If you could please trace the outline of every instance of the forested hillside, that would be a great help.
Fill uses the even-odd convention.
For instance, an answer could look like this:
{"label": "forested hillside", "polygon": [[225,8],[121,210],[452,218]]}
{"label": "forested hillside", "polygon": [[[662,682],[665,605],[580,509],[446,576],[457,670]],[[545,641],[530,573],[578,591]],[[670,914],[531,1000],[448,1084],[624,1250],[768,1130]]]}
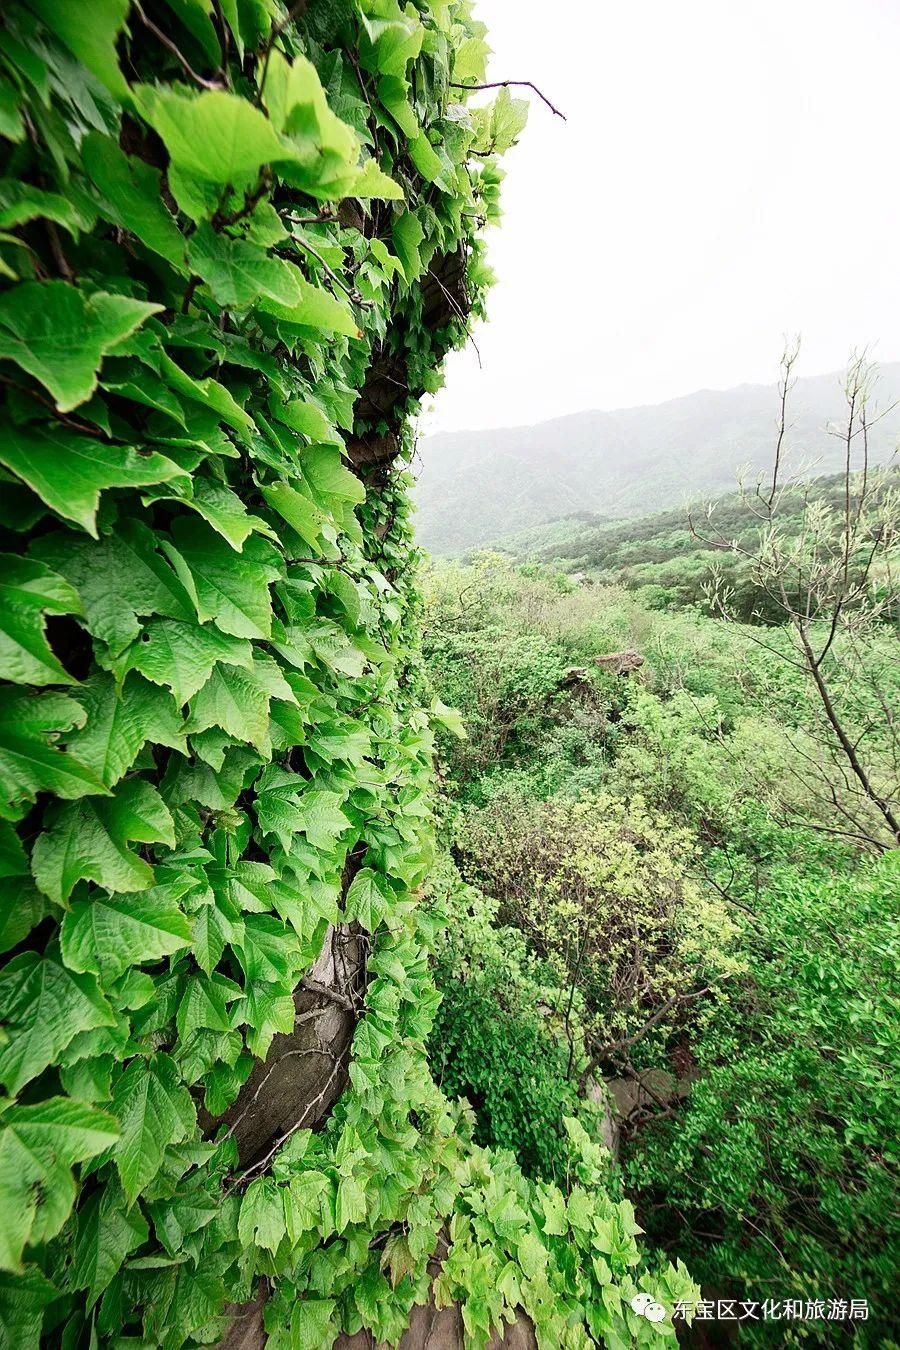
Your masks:
{"label": "forested hillside", "polygon": [[[751,478],[768,466],[776,428],[777,396],[774,386],[746,385],[728,391],[702,391],[654,406],[575,414],[536,426],[446,433],[423,438],[419,445],[416,492],[418,536],[426,548],[440,555],[459,555],[472,548],[490,545],[527,528],[585,512],[618,519],[679,507],[687,501],[731,491],[737,469],[745,465]],[[843,462],[840,436],[828,434],[829,424],[840,428],[844,409],[844,376],[839,373],[797,380],[791,403],[790,450],[786,462],[793,472],[820,476],[838,470]],[[880,365],[874,400],[886,415],[871,422],[869,452],[874,463],[892,454],[900,438],[900,363]]]}
{"label": "forested hillside", "polygon": [[484,79],[485,35],[465,0],[309,0],[305,3],[24,0],[4,5],[0,27],[0,479],[0,777],[0,939],[0,1347],[242,1346],[306,1350],[425,1342],[439,1323],[445,1344],[483,1347],[513,1326],[520,1344],[577,1347],[671,1341],[676,1302],[697,1295],[690,1276],[645,1245],[600,1144],[571,1118],[554,1180],[526,1174],[511,1155],[473,1141],[470,1108],[446,1096],[425,1059],[438,1000],[428,958],[440,928],[421,896],[432,867],[433,729],[453,717],[426,687],[420,656],[418,558],[409,526],[410,416],[482,306],[487,280],[479,231],[498,216],[499,157],[522,132],[526,108],[505,89],[469,104]]}
{"label": "forested hillside", "polygon": [[[760,498],[754,493],[734,492],[707,503],[701,502],[622,523],[577,516],[540,526],[500,541],[499,550],[523,562],[535,562],[562,570],[590,584],[610,584],[637,591],[642,605],[655,610],[696,605],[709,611],[715,604],[715,591],[725,586],[730,590],[732,612],[743,620],[758,622],[778,621],[783,616],[754,575],[751,556],[760,531]],[[812,509],[833,513],[843,505],[847,485],[844,474],[791,483],[780,496],[779,526],[787,535],[799,536]],[[896,491],[900,485],[900,469],[893,467],[883,476],[878,492]],[[857,491],[861,485],[861,478],[850,483]]]}

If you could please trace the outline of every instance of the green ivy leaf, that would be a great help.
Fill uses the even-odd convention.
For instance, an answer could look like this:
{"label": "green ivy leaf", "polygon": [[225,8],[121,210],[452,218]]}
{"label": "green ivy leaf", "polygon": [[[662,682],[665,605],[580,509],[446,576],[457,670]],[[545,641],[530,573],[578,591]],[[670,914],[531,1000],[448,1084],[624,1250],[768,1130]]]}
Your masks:
{"label": "green ivy leaf", "polygon": [[218,964],[227,943],[240,942],[243,932],[242,925],[233,921],[223,910],[218,902],[204,904],[197,912],[194,921],[192,952],[196,961],[205,974],[210,975]]}
{"label": "green ivy leaf", "polygon": [[485,79],[486,65],[490,49],[483,36],[476,34],[465,39],[459,44],[453,55],[453,78],[455,82],[474,84],[481,82]]}
{"label": "green ivy leaf", "polygon": [[332,442],[343,445],[340,436],[320,408],[313,403],[302,399],[297,399],[283,402],[273,397],[268,401],[272,415],[285,425],[316,442],[325,443]]}
{"label": "green ivy leaf", "polygon": [[37,1266],[27,1265],[17,1274],[11,1275],[0,1269],[0,1344],[16,1350],[36,1350],[40,1342],[45,1307],[59,1297],[60,1293],[40,1271]]}
{"label": "green ivy leaf", "polygon": [[255,745],[265,752],[269,750],[269,695],[252,673],[235,666],[216,665],[205,683],[192,699],[186,730],[191,735],[216,725],[235,738]]}
{"label": "green ivy leaf", "polygon": [[0,1081],[13,1095],[55,1061],[80,1031],[114,1024],[114,1017],[93,976],[70,972],[54,957],[40,957],[36,952],[25,952],[9,961],[0,973],[0,1026],[4,1028],[5,1039],[0,1044]]}
{"label": "green ivy leaf", "polygon": [[272,767],[266,770],[257,787],[256,809],[260,826],[264,832],[274,834],[284,849],[289,852],[293,835],[302,831],[314,847],[329,851],[334,848],[338,837],[349,827],[350,822],[340,809],[342,798],[338,793],[309,789],[304,779],[294,774]]}
{"label": "green ivy leaf", "polygon": [[88,296],[65,281],[26,282],[0,295],[0,356],[11,360],[39,380],[54,397],[58,410],[66,413],[86,401],[97,387],[97,376],[104,354],[135,330],[162,306],[100,291]]}
{"label": "green ivy leaf", "polygon": [[404,200],[406,195],[402,187],[379,167],[376,160],[369,158],[347,185],[341,185],[343,193],[361,200],[373,198],[381,200]]}
{"label": "green ivy leaf", "polygon": [[328,573],[325,579],[325,586],[329,594],[336,599],[346,614],[352,628],[357,628],[360,623],[362,608],[362,593],[360,585],[344,572],[333,570]]}
{"label": "green ivy leaf", "polygon": [[156,1054],[151,1061],[135,1059],[130,1062],[115,1086],[111,1109],[119,1123],[121,1133],[113,1155],[129,1207],[154,1178],[162,1165],[166,1148],[187,1138],[194,1130],[196,1123],[195,1108],[187,1088],[181,1083],[173,1060],[168,1055]]}
{"label": "green ivy leaf", "polygon": [[280,1188],[269,1177],[261,1177],[251,1182],[243,1196],[238,1224],[238,1236],[246,1247],[259,1246],[275,1253],[286,1232],[284,1201]]}
{"label": "green ivy leaf", "polygon": [[548,1187],[541,1192],[541,1206],[544,1218],[543,1228],[546,1234],[559,1236],[565,1236],[568,1231],[568,1226],[566,1214],[565,1198],[556,1187]]}
{"label": "green ivy leaf", "polygon": [[352,338],[362,337],[359,326],[348,304],[337,298],[330,292],[307,281],[298,270],[295,279],[300,297],[289,306],[271,298],[265,306],[266,311],[287,324],[317,330],[329,336],[342,335]]}
{"label": "green ivy leaf", "polygon": [[160,374],[175,391],[196,402],[241,433],[247,433],[254,430],[253,420],[224,385],[210,377],[196,380],[190,376],[164,352],[160,350],[155,354],[155,366]]}
{"label": "green ivy leaf", "polygon": [[351,724],[330,724],[326,722],[316,724],[306,739],[306,746],[323,760],[332,763],[339,760],[358,765],[371,750],[371,738],[365,728]]}
{"label": "green ivy leaf", "polygon": [[84,65],[99,79],[120,102],[128,101],[129,90],[119,67],[116,52],[116,44],[125,25],[129,7],[129,0],[92,0],[90,12],[79,6],[72,6],[68,0],[31,0],[31,7]]}
{"label": "green ivy leaf", "polygon": [[271,554],[269,547],[255,537],[248,540],[242,553],[238,554],[205,523],[181,517],[172,523],[172,532],[178,553],[186,564],[195,585],[199,616],[202,622],[212,620],[224,633],[241,638],[268,638],[271,634],[272,610],[268,587],[279,575],[270,562]]}
{"label": "green ivy leaf", "polygon": [[33,552],[68,579],[81,596],[91,634],[108,645],[112,656],[118,656],[141,632],[138,616],[158,614],[179,620],[196,621],[196,610],[189,594],[169,564],[157,551],[153,533],[141,521],[125,520],[119,522],[116,532],[94,543],[68,533],[58,532],[36,541]]}
{"label": "green ivy leaf", "polygon": [[387,914],[391,896],[382,878],[371,869],[362,869],[354,879],[347,893],[345,909],[346,920],[359,922],[367,932],[374,933]]}
{"label": "green ivy leaf", "polygon": [[528,101],[513,98],[508,88],[502,88],[493,103],[489,107],[477,110],[476,114],[479,124],[478,148],[491,153],[502,154],[512,146],[524,130],[528,115]]}
{"label": "green ivy leaf", "polygon": [[526,1231],[517,1240],[517,1253],[520,1265],[526,1277],[530,1279],[538,1279],[546,1270],[549,1258],[547,1250],[533,1231]]}
{"label": "green ivy leaf", "polygon": [[250,642],[224,634],[212,625],[189,624],[166,619],[155,619],[146,624],[140,640],[134,644],[128,656],[128,667],[139,671],[148,679],[171,689],[179,708],[187,704],[209,679],[216,663],[248,669],[254,663]]}
{"label": "green ivy leaf", "polygon": [[27,858],[22,844],[11,825],[0,821],[0,879],[21,877],[27,875],[29,871]]}
{"label": "green ivy leaf", "polygon": [[447,705],[440,699],[435,699],[432,704],[430,712],[431,718],[441,724],[455,736],[460,739],[465,739],[468,735],[461,715],[458,710]]}
{"label": "green ivy leaf", "polygon": [[315,493],[327,503],[331,497],[359,504],[365,501],[365,490],[361,482],[343,463],[339,449],[332,446],[319,444],[300,448],[298,454],[304,475]]}
{"label": "green ivy leaf", "polygon": [[246,1035],[248,1050],[258,1058],[265,1058],[276,1033],[287,1034],[293,1030],[296,1017],[296,1010],[292,995],[275,990],[271,984],[252,984],[247,988],[245,1012],[248,1024]]}
{"label": "green ivy leaf", "polygon": [[92,1306],[107,1288],[131,1251],[145,1242],[149,1234],[148,1225],[138,1207],[128,1208],[119,1186],[107,1182],[101,1190],[94,1193],[79,1212],[75,1240],[72,1269],[72,1287],[86,1291],[88,1309]]}
{"label": "green ivy leaf", "polygon": [[357,1180],[352,1176],[341,1177],[337,1192],[336,1203],[336,1226],[339,1233],[343,1232],[350,1224],[363,1222],[367,1210],[365,1192]]}
{"label": "green ivy leaf", "polygon": [[[18,105],[15,87],[8,81],[0,76],[0,135],[14,143],[24,141],[26,133],[22,110]],[[15,275],[7,272],[6,275]]]}
{"label": "green ivy leaf", "polygon": [[446,191],[450,191],[450,185],[447,181],[446,174],[447,166],[442,158],[429,141],[426,135],[423,133],[408,143],[408,151],[410,159],[420,174],[430,183],[438,184]]}
{"label": "green ivy leaf", "polygon": [[73,799],[104,790],[104,786],[94,773],[54,743],[60,735],[83,723],[85,714],[80,705],[64,694],[52,693],[36,696],[8,687],[0,688],[0,781],[3,791],[0,800],[0,815],[15,820],[22,812],[22,804],[33,800],[39,791],[49,791],[62,798]]}
{"label": "green ivy leaf", "polygon": [[366,66],[391,75],[403,76],[410,61],[418,57],[426,36],[425,28],[415,15],[404,13],[400,7],[388,6],[377,13],[377,19],[363,13],[362,20],[363,31],[368,35],[372,48],[370,52],[363,43],[363,54]]}
{"label": "green ivy leaf", "polygon": [[120,784],[110,798],[93,798],[59,807],[48,818],[48,828],[37,838],[32,855],[32,869],[37,885],[49,898],[64,905],[79,880],[91,879],[111,891],[129,892],[149,888],[155,880],[152,867],[128,847],[128,842],[176,844],[171,815],[155,788],[141,779],[129,779]]}
{"label": "green ivy leaf", "polygon": [[[111,1081],[114,1061],[112,1053],[108,1051],[94,1057],[75,1060],[70,1064],[60,1067],[60,1080],[65,1090],[69,1095],[85,1102],[98,1104],[109,1100],[111,1096]],[[99,1033],[87,1033],[94,1036]],[[117,1030],[122,1026],[118,1023]]]}
{"label": "green ivy leaf", "polygon": [[218,1032],[225,1032],[231,1030],[232,1023],[228,1005],[241,995],[239,987],[223,976],[214,974],[209,976],[195,975],[188,980],[186,989],[178,1008],[176,1020],[180,1037],[185,1040],[195,1031],[202,1028]]}
{"label": "green ivy leaf", "polygon": [[266,501],[311,548],[316,548],[321,541],[323,521],[327,518],[318,506],[296,489],[284,482],[275,483],[261,486],[260,490]]}
{"label": "green ivy leaf", "polygon": [[421,275],[424,267],[420,252],[420,246],[424,240],[425,233],[418,216],[415,212],[406,212],[395,219],[392,229],[394,247],[402,265],[407,282],[411,284]]}
{"label": "green ivy leaf", "polygon": [[107,213],[119,227],[130,232],[143,244],[180,269],[185,268],[185,241],[174,219],[163,204],[160,172],[139,158],[126,156],[112,137],[93,132],[84,138],[81,145],[82,162],[89,177],[102,194]]}
{"label": "green ivy leaf", "polygon": [[288,981],[290,987],[293,983],[293,971],[299,963],[299,949],[291,930],[286,930],[284,924],[268,915],[252,915],[245,916],[243,936],[237,948],[237,955],[246,980],[279,984]]}
{"label": "green ivy leaf", "polygon": [[162,139],[174,165],[201,181],[234,186],[244,185],[265,165],[286,157],[285,145],[268,118],[246,99],[222,90],[189,94],[157,86],[140,85],[132,90],[140,113]]}
{"label": "green ivy leaf", "polygon": [[611,1228],[607,1223],[600,1228],[596,1226],[590,1195],[581,1187],[575,1186],[567,1201],[567,1212],[568,1222],[575,1228],[590,1231],[593,1226],[596,1236],[595,1245],[602,1251],[612,1252]]}
{"label": "green ivy leaf", "polygon": [[25,1243],[45,1241],[58,1233],[70,1213],[77,1191],[70,1169],[75,1164],[95,1156],[115,1143],[118,1133],[115,1121],[106,1113],[88,1105],[58,1096],[34,1105],[13,1106],[3,1117],[0,1129],[0,1269],[18,1271]]}
{"label": "green ivy leaf", "polygon": [[85,725],[71,736],[69,745],[78,760],[94,773],[106,787],[112,788],[131,767],[146,740],[188,753],[181,718],[171,697],[158,687],[147,683],[138,675],[130,675],[120,689],[111,675],[98,672],[81,687],[76,696],[86,713]]}
{"label": "green ivy leaf", "polygon": [[305,1346],[322,1346],[328,1344],[329,1338],[333,1340],[335,1333],[335,1316],[337,1312],[337,1303],[332,1299],[313,1298],[305,1295],[295,1300],[290,1312],[290,1348]]}
{"label": "green ivy leaf", "polygon": [[289,308],[299,304],[302,298],[297,269],[282,259],[270,256],[263,248],[216,232],[207,224],[202,224],[191,238],[188,249],[188,260],[191,267],[206,283],[215,301],[226,308],[240,310],[249,308],[265,297]]}
{"label": "green ivy leaf", "polygon": [[0,229],[9,230],[37,219],[51,220],[74,233],[85,223],[73,204],[60,194],[46,191],[12,178],[5,178],[0,181]]}
{"label": "green ivy leaf", "polygon": [[265,92],[265,103],[273,124],[289,138],[292,150],[299,164],[314,169],[318,162],[320,169],[318,177],[334,177],[337,171],[355,168],[359,152],[359,142],[354,130],[338,117],[330,107],[317,70],[311,61],[301,54],[290,61],[276,48],[270,55]]}
{"label": "green ivy leaf", "polygon": [[174,462],[156,453],[142,455],[130,447],[102,443],[86,435],[80,435],[65,429],[31,423],[28,427],[8,427],[0,444],[0,462],[20,478],[58,515],[79,525],[97,539],[96,517],[101,491],[109,488],[143,486],[183,477],[183,472]]}
{"label": "green ivy leaf", "polygon": [[63,959],[71,970],[99,974],[107,987],[130,967],[151,962],[189,946],[192,936],[191,922],[177,904],[177,888],[160,886],[136,894],[96,895],[86,901],[75,901],[64,918],[60,936]]}
{"label": "green ivy leaf", "polygon": [[290,644],[286,646],[276,641],[276,649],[284,653],[288,660],[294,660],[294,653],[301,639],[305,641],[311,655],[328,668],[353,678],[360,677],[366,665],[366,655],[348,636],[343,627],[326,620],[319,620],[303,628],[295,627],[289,630]]}
{"label": "green ivy leaf", "polygon": [[338,890],[312,878],[302,883],[296,883],[286,880],[271,889],[272,903],[281,917],[291,924],[301,942],[305,944],[313,942],[322,925],[338,922],[340,915],[338,903]]}
{"label": "green ivy leaf", "polygon": [[237,551],[241,551],[246,540],[254,530],[271,534],[269,527],[258,517],[248,513],[239,497],[223,483],[197,474],[188,487],[179,480],[174,486],[176,490],[149,494],[143,498],[146,505],[158,500],[177,500],[201,516]]}
{"label": "green ivy leaf", "polygon": [[42,920],[48,912],[49,906],[45,897],[40,894],[29,877],[17,875],[6,878],[0,893],[0,953],[10,950],[18,945]]}
{"label": "green ivy leaf", "polygon": [[45,633],[44,614],[81,614],[81,603],[76,591],[66,580],[38,561],[0,553],[0,676],[16,683],[38,685],[75,683],[49,647]]}

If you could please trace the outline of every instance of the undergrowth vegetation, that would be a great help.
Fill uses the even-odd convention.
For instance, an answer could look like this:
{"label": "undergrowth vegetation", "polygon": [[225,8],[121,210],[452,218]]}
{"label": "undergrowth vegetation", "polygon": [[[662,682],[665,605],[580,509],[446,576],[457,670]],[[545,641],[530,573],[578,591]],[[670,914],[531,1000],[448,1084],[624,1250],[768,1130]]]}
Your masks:
{"label": "undergrowth vegetation", "polygon": [[[888,602],[896,560],[896,505],[888,479],[877,488],[892,517],[872,528],[879,556],[874,584],[847,603],[856,617],[833,632],[817,612],[801,632],[765,613],[749,624],[707,602],[716,589],[708,560],[705,593],[658,595],[613,584],[610,570],[576,578],[494,552],[432,567],[426,578],[425,651],[434,688],[460,709],[469,739],[441,734],[442,840],[448,862],[471,888],[438,952],[436,971],[443,1000],[429,1049],[449,1088],[475,1107],[478,1139],[510,1145],[531,1174],[553,1176],[560,1125],[551,1103],[585,1114],[595,1138],[610,1125],[608,1083],[618,1105],[620,1179],[651,1239],[686,1260],[709,1296],[761,1301],[869,1299],[868,1321],[781,1320],[742,1322],[740,1338],[763,1343],[889,1344],[898,1327],[891,1282],[900,1258],[893,1095],[900,1061],[896,988],[900,856],[881,807],[896,808],[898,767],[892,714],[899,698],[896,611]],[[842,548],[840,522],[820,525],[823,495],[840,511],[843,499],[829,489],[791,492],[779,529],[794,550],[802,529],[819,529],[817,567],[826,559],[825,535]],[[835,720],[865,757],[874,795],[867,800],[839,746],[801,649],[803,636],[826,647],[821,666]],[[748,555],[769,527],[745,514],[741,524]],[[535,1147],[535,1121],[549,1144]]]}

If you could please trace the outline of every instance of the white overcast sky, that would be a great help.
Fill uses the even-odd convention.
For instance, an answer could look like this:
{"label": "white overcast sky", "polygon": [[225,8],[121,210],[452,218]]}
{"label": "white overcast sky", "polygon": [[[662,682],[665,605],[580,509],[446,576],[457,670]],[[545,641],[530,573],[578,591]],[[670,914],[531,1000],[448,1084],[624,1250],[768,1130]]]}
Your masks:
{"label": "white overcast sky", "polygon": [[564,123],[533,98],[528,129],[506,159],[503,224],[490,232],[490,259],[499,279],[490,297],[488,322],[475,328],[482,369],[471,346],[450,358],[446,385],[422,423],[425,431],[527,424],[570,412],[656,402],[701,388],[774,380],[785,333],[803,336],[802,374],[842,368],[851,349],[870,344],[879,360],[900,359],[900,0],[552,0],[477,0],[475,13],[490,27],[491,78],[533,79],[568,116]]}

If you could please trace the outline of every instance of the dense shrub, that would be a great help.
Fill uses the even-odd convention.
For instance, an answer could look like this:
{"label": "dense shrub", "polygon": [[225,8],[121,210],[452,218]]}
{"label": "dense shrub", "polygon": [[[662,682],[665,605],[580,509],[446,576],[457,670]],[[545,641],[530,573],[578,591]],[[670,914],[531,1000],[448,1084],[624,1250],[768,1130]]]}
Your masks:
{"label": "dense shrub", "polygon": [[[757,921],[747,929],[748,976],[730,1000],[723,1002],[693,1049],[701,1071],[686,1113],[648,1128],[636,1142],[628,1169],[652,1233],[690,1258],[699,1274],[720,1287],[755,1298],[762,1289],[774,1297],[869,1298],[872,1320],[859,1334],[872,1346],[896,1325],[895,1286],[900,1254],[900,1227],[895,1206],[900,1158],[896,1133],[896,1072],[900,1062],[895,981],[900,951],[900,851],[851,875],[780,869],[757,902]],[[784,1326],[770,1331],[773,1344],[784,1334]]]}
{"label": "dense shrub", "polygon": [[514,758],[548,731],[558,715],[559,687],[566,665],[563,655],[540,634],[514,634],[493,626],[466,633],[450,632],[430,640],[428,657],[441,671],[441,697],[446,703],[466,709],[466,739],[452,747],[452,769],[461,786],[472,782],[490,768]]}
{"label": "dense shrub", "polygon": [[442,997],[428,1046],[434,1074],[450,1097],[463,1097],[475,1108],[475,1141],[511,1149],[528,1175],[563,1181],[569,1168],[571,1143],[564,1118],[578,1115],[594,1135],[598,1125],[590,1106],[578,1097],[578,1076],[586,1060],[579,1007],[566,1016],[569,992],[530,956],[518,930],[497,924],[497,903],[464,882],[447,859],[429,881],[430,900],[444,925],[436,947],[435,978]]}
{"label": "dense shrub", "polygon": [[522,930],[532,950],[548,961],[562,984],[577,983],[589,1010],[593,1040],[631,1035],[663,1004],[672,1003],[671,1025],[679,1021],[679,1010],[702,986],[716,985],[731,968],[727,950],[736,930],[719,899],[704,894],[690,875],[694,844],[690,832],[648,809],[639,797],[629,802],[607,795],[534,800],[503,792],[483,807],[464,810],[457,827],[456,842],[464,873],[499,901],[499,919]]}

